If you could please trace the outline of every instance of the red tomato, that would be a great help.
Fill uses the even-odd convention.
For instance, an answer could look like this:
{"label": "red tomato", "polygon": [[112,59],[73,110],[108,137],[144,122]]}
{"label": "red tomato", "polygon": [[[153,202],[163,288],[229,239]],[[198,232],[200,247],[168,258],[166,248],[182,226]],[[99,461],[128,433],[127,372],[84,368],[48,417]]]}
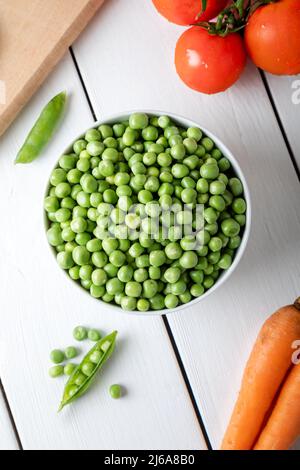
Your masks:
{"label": "red tomato", "polygon": [[179,39],[176,47],[175,62],[177,72],[183,81],[191,88],[206,94],[211,94],[220,92],[225,90],[234,84],[238,79],[245,68],[246,60],[246,53],[241,36],[236,33],[232,33],[224,38],[216,35],[210,35],[205,29],[195,26],[185,32]]}
{"label": "red tomato", "polygon": [[261,7],[252,15],[245,29],[245,39],[248,52],[255,65],[270,73],[278,75],[292,75],[300,73],[300,0],[283,0],[276,3]]}
{"label": "red tomato", "polygon": [[205,12],[199,17],[198,16],[202,9],[202,0],[153,0],[154,5],[161,14],[171,22],[181,25],[189,25],[201,21],[208,21],[214,18],[224,9],[228,2],[228,0],[208,0]]}

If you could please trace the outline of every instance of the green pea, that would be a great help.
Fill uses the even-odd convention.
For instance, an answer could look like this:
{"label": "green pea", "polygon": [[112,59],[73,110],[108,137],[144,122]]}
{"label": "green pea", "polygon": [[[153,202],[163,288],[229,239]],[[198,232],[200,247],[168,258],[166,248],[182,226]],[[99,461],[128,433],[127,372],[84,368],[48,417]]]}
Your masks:
{"label": "green pea", "polygon": [[186,290],[183,294],[179,295],[179,298],[182,303],[182,304],[186,304],[190,302],[192,300],[192,296],[190,292],[188,291],[190,290]]}
{"label": "green pea", "polygon": [[195,284],[191,286],[190,291],[192,296],[195,297],[199,297],[203,295],[205,290],[203,286],[199,284]]}
{"label": "green pea", "polygon": [[150,302],[146,299],[139,299],[137,302],[137,310],[143,312],[145,312],[149,310],[150,308]]}
{"label": "green pea", "polygon": [[230,206],[231,205],[233,200],[233,196],[231,192],[227,190],[225,190],[222,196],[223,196],[223,197],[225,201],[226,206]]}
{"label": "green pea", "polygon": [[186,282],[182,279],[181,279],[176,282],[177,283],[169,284],[170,288],[170,293],[177,296],[181,295],[186,291],[187,287],[187,286]]}
{"label": "green pea", "polygon": [[110,263],[109,263],[104,266],[104,270],[109,277],[111,278],[115,278],[117,275],[118,271],[118,267],[117,267]]}
{"label": "green pea", "polygon": [[185,251],[193,251],[195,250],[197,246],[197,242],[195,238],[192,236],[187,236],[189,237],[184,237],[180,242],[181,248]]}
{"label": "green pea", "polygon": [[[88,337],[91,341],[96,342],[98,342],[101,338],[101,336],[98,330],[92,329],[91,328],[88,332]],[[91,362],[94,362],[92,359],[91,360]],[[97,363],[99,362],[97,361],[95,362]]]}
{"label": "green pea", "polygon": [[149,121],[149,119],[147,115],[142,113],[134,113],[136,114],[132,114],[129,119],[129,125],[132,129],[139,130],[145,129],[148,125]]}
{"label": "green pea", "polygon": [[183,143],[178,143],[171,148],[171,156],[176,160],[183,160],[186,154],[186,149]]}
{"label": "green pea", "polygon": [[211,196],[209,200],[209,205],[215,209],[216,211],[221,212],[225,210],[226,206],[226,205],[225,201],[221,195],[213,195],[215,196]]}
{"label": "green pea", "polygon": [[165,168],[160,172],[159,176],[159,180],[160,179],[162,183],[172,183],[173,181],[173,176],[169,168]]}
{"label": "green pea", "polygon": [[216,222],[218,218],[218,214],[214,208],[210,207],[204,210],[204,218],[207,223],[212,224]]}
{"label": "green pea", "polygon": [[165,271],[164,276],[167,282],[171,284],[175,283],[180,279],[181,275],[181,270],[178,268],[172,267],[170,268],[169,268]]}
{"label": "green pea", "polygon": [[[133,276],[135,281],[141,283],[142,283],[148,279],[148,272],[146,268],[140,268],[136,270],[135,269]],[[125,282],[127,282],[131,280],[130,278],[129,280]]]}
{"label": "green pea", "polygon": [[163,129],[165,129],[169,127],[171,122],[170,118],[167,116],[160,116],[158,119],[158,126]]}
{"label": "green pea", "polygon": [[60,365],[56,365],[58,366],[51,367],[49,370],[49,376],[52,378],[56,378],[62,376],[64,373],[64,367]]}
{"label": "green pea", "polygon": [[232,263],[232,257],[228,254],[224,254],[219,261],[218,266],[220,269],[225,270],[229,269]]}
{"label": "green pea", "polygon": [[246,216],[245,214],[241,214],[241,215],[238,214],[234,216],[234,219],[238,222],[241,227],[244,227],[246,224]]}
{"label": "green pea", "polygon": [[193,251],[186,251],[181,257],[179,261],[180,262],[180,266],[185,269],[190,269],[194,268],[197,264],[198,262],[198,258],[197,254]]}
{"label": "green pea", "polygon": [[123,252],[119,251],[121,250],[117,250],[113,252],[112,252],[109,257],[110,263],[117,267],[121,267],[125,262],[126,261],[126,257]]}
{"label": "green pea", "polygon": [[122,293],[124,290],[124,283],[123,283],[117,278],[111,278],[113,279],[109,279],[106,284],[106,290],[109,295],[114,296],[117,294]]}
{"label": "green pea", "polygon": [[157,267],[159,267],[163,265],[166,261],[166,256],[163,250],[155,250],[151,252],[149,257],[150,265]]}
{"label": "green pea", "polygon": [[211,235],[215,235],[218,231],[218,225],[216,222],[212,224],[206,224],[205,226],[205,230]]}
{"label": "green pea", "polygon": [[107,280],[107,275],[106,273],[103,269],[99,268],[93,271],[91,275],[91,278],[94,285],[99,287],[105,285],[105,284]]}
{"label": "green pea", "polygon": [[209,163],[202,165],[200,169],[200,173],[201,177],[206,179],[213,180],[217,178],[219,174],[219,169],[217,165],[213,164],[207,164]]}
{"label": "green pea", "polygon": [[100,132],[96,129],[90,129],[86,132],[85,139],[88,142],[97,141],[101,139],[101,136]]}
{"label": "green pea", "polygon": [[221,195],[225,193],[226,187],[225,183],[222,181],[214,181],[210,183],[210,185],[209,189],[211,194],[216,195]]}
{"label": "green pea", "polygon": [[137,302],[135,298],[131,297],[128,297],[126,296],[122,298],[121,305],[122,309],[128,311],[133,311],[135,310],[137,306]]}
{"label": "green pea", "polygon": [[178,144],[183,144],[183,139],[181,135],[175,135],[171,136],[168,140],[169,146],[172,147],[173,147]]}
{"label": "green pea", "polygon": [[62,251],[57,254],[57,261],[60,267],[65,270],[68,270],[73,267],[74,263],[72,256],[72,254],[73,253]]}
{"label": "green pea", "polygon": [[56,187],[55,192],[57,198],[62,199],[70,195],[72,190],[70,184],[66,182],[61,182],[63,183],[59,183]]}
{"label": "green pea", "polygon": [[124,124],[122,123],[117,124],[113,125],[113,132],[116,137],[122,137],[123,133],[124,135],[125,129],[126,129]]}
{"label": "green pea", "polygon": [[235,213],[239,215],[244,214],[246,211],[246,203],[244,199],[242,198],[235,198],[232,204],[232,208]]}
{"label": "green pea", "polygon": [[192,281],[196,284],[202,284],[202,283],[204,279],[204,274],[202,270],[194,270],[190,271],[189,275]]}
{"label": "green pea", "polygon": [[[192,179],[194,178],[188,177],[184,177],[181,182],[182,187],[185,189],[194,189],[196,186],[196,182]],[[196,195],[197,197],[197,194]]]}
{"label": "green pea", "polygon": [[[208,264],[208,262],[206,258],[201,256],[200,256],[198,260],[198,264],[196,265],[196,269],[199,270],[203,270],[207,268]],[[205,257],[207,254],[206,252]]]}
{"label": "green pea", "polygon": [[87,193],[83,191],[78,192],[76,199],[78,204],[78,205],[84,208],[89,208],[90,206],[90,194]]}
{"label": "green pea", "polygon": [[155,280],[149,279],[143,282],[143,297],[149,299],[153,297],[157,294],[158,288],[157,282]]}
{"label": "green pea", "polygon": [[241,241],[242,241],[240,236],[236,235],[238,236],[233,237],[229,239],[228,248],[231,249],[235,250],[240,247]]}
{"label": "green pea", "polygon": [[173,294],[167,294],[165,298],[165,307],[168,309],[173,309],[177,307],[179,303],[179,300],[177,296]]}
{"label": "green pea", "polygon": [[139,298],[142,292],[142,287],[140,283],[133,281],[131,281],[127,283],[126,282],[125,291],[126,296],[130,297]]}
{"label": "green pea", "polygon": [[59,350],[55,349],[57,350],[53,350],[50,354],[50,360],[55,364],[60,364],[65,360],[65,356],[63,352],[64,351]]}
{"label": "green pea", "polygon": [[90,168],[90,164],[89,160],[80,158],[77,163],[77,170],[82,173],[87,172]]}
{"label": "green pea", "polygon": [[208,256],[208,262],[212,265],[214,265],[218,263],[221,257],[221,252],[219,251],[212,251]]}
{"label": "green pea", "polygon": [[199,142],[202,138],[202,131],[198,128],[196,128],[192,127],[187,130],[187,134],[188,138],[190,138],[196,140],[196,142]]}
{"label": "green pea", "polygon": [[82,217],[75,217],[71,222],[71,230],[76,234],[85,232],[85,231],[87,227],[87,221]]}
{"label": "green pea", "polygon": [[92,286],[92,281],[90,280],[81,280],[80,282],[82,287],[87,290],[90,290]]}
{"label": "green pea", "polygon": [[107,264],[108,260],[108,258],[105,252],[101,251],[93,253],[92,258],[92,263],[98,268],[102,268]]}
{"label": "green pea", "polygon": [[91,296],[97,299],[99,299],[104,296],[106,291],[104,286],[97,286],[93,284],[90,287],[90,292]]}
{"label": "green pea", "polygon": [[234,177],[229,180],[229,186],[232,193],[235,197],[242,195],[243,191],[243,186],[239,178]]}
{"label": "green pea", "polygon": [[77,326],[73,331],[73,336],[76,341],[80,341],[80,342],[86,339],[88,333],[86,328],[82,326]]}
{"label": "green pea", "polygon": [[177,243],[175,242],[171,242],[173,243],[169,243],[165,248],[165,252],[168,259],[175,260],[180,258],[182,254],[182,250],[181,246]]}
{"label": "green pea", "polygon": [[240,231],[240,226],[238,223],[238,222],[231,218],[223,220],[221,225],[222,231],[224,235],[230,238],[238,235]]}
{"label": "green pea", "polygon": [[80,279],[85,280],[85,281],[90,280],[92,275],[93,269],[91,265],[83,265],[85,266],[81,266],[80,269],[79,273]]}
{"label": "green pea", "polygon": [[78,356],[78,352],[76,348],[72,346],[65,348],[65,355],[66,359],[70,360]]}
{"label": "green pea", "polygon": [[181,198],[184,203],[186,204],[190,204],[195,202],[197,196],[197,192],[194,189],[190,188],[186,188],[182,191],[181,196]]}
{"label": "green pea", "polygon": [[156,294],[155,296],[150,299],[149,298],[150,304],[152,309],[157,311],[158,310],[163,310],[165,307],[164,296],[160,294]]}
{"label": "green pea", "polygon": [[52,197],[50,196],[46,198],[44,202],[44,207],[47,212],[56,212],[59,208],[59,202],[57,198],[58,197]]}
{"label": "green pea", "polygon": [[79,266],[75,266],[73,267],[69,270],[69,274],[72,279],[76,281],[77,280],[81,279],[80,278],[79,274],[80,268]]}
{"label": "green pea", "polygon": [[110,394],[113,399],[117,399],[121,398],[122,394],[122,389],[120,385],[116,384],[115,384],[111,386],[109,390]]}
{"label": "green pea", "polygon": [[79,140],[78,140],[74,143],[73,148],[74,152],[78,155],[84,150],[86,149],[87,144],[86,140],[82,139],[81,139]]}
{"label": "green pea", "polygon": [[55,217],[57,222],[61,223],[65,222],[69,220],[71,216],[71,211],[68,209],[64,209],[62,208],[57,211],[56,210]]}
{"label": "green pea", "polygon": [[77,367],[76,364],[70,363],[69,363],[65,365],[64,370],[64,374],[67,376],[71,376]]}
{"label": "green pea", "polygon": [[231,166],[231,165],[228,159],[224,157],[218,161],[218,165],[219,169],[221,172],[225,172],[229,170]]}
{"label": "green pea", "polygon": [[95,364],[91,362],[87,362],[82,365],[82,372],[85,376],[89,377],[93,372],[95,368]]}

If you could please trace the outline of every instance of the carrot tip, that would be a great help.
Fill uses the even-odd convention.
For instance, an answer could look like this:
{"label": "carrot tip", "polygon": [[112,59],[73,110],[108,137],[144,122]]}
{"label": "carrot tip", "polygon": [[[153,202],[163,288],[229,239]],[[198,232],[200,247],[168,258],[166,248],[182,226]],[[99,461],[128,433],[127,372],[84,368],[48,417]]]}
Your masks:
{"label": "carrot tip", "polygon": [[297,308],[300,312],[300,297],[299,297],[295,300],[294,304],[295,308]]}

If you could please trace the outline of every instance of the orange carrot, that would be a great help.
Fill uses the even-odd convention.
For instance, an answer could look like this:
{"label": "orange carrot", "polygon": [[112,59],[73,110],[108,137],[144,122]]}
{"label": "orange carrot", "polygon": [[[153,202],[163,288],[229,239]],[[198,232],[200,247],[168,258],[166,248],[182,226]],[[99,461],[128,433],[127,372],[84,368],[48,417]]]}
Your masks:
{"label": "orange carrot", "polygon": [[288,450],[296,440],[300,434],[300,365],[295,365],[289,374],[284,384],[272,413],[266,426],[260,436],[253,450]]}
{"label": "orange carrot", "polygon": [[283,381],[292,364],[292,343],[300,338],[300,298],[292,305],[283,307],[271,316],[265,323],[258,337],[246,367],[244,374],[240,393],[229,425],[222,444],[222,450],[248,450],[252,449],[258,437],[268,413]]}

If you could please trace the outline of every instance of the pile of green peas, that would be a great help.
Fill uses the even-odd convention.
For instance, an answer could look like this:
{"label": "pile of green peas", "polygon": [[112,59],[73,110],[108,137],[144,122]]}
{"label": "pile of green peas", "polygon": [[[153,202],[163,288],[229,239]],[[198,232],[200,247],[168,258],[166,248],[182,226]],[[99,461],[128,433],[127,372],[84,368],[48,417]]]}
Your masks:
{"label": "pile of green peas", "polygon": [[[142,311],[172,309],[203,295],[232,264],[236,250],[240,246],[245,225],[247,209],[242,182],[235,174],[229,161],[216,146],[214,142],[198,128],[182,128],[166,116],[151,116],[141,113],[134,113],[128,120],[111,125],[103,124],[98,128],[88,130],[84,137],[74,143],[72,153],[62,156],[50,178],[49,192],[44,204],[49,224],[47,235],[49,243],[56,249],[58,265],[94,297],[108,303],[112,303],[128,311]],[[204,205],[203,225],[198,227],[193,211],[197,204]],[[168,217],[159,217],[157,226],[151,222],[162,210],[172,209]],[[181,227],[191,226],[191,232],[182,234]]]}

